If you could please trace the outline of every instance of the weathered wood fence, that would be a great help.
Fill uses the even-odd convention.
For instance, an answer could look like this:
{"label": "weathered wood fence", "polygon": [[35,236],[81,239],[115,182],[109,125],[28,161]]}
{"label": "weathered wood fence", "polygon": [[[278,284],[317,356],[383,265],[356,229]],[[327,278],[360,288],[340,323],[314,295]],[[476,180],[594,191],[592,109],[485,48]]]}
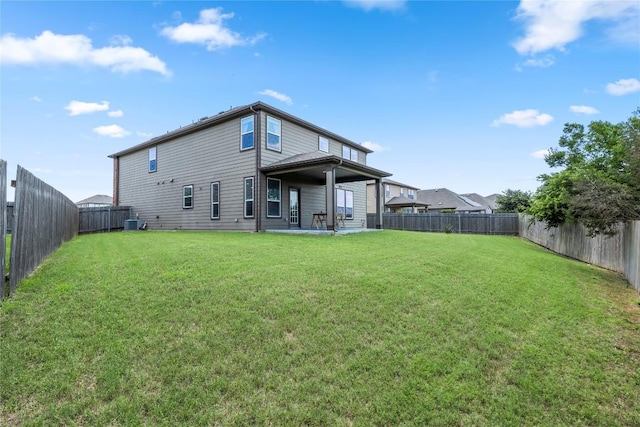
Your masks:
{"label": "weathered wood fence", "polygon": [[124,229],[125,220],[131,219],[131,207],[127,206],[120,206],[110,207],[95,207],[79,208],[79,234],[105,232],[120,230]]}
{"label": "weathered wood fence", "polygon": [[7,218],[8,220],[7,209],[7,165],[6,161],[0,159],[0,265],[2,274],[0,278],[0,301],[4,298],[5,294],[6,252]]}
{"label": "weathered wood fence", "polygon": [[[407,214],[385,213],[383,217],[383,229],[390,229],[412,231],[464,233],[469,234],[514,235],[519,235],[519,215],[510,213],[498,214],[443,214],[439,213],[417,214]],[[367,228],[375,228],[375,214],[367,214]]]}
{"label": "weathered wood fence", "polygon": [[9,295],[12,295],[17,285],[21,280],[38,267],[42,260],[57,249],[62,243],[71,239],[78,233],[78,206],[61,193],[36,177],[19,165],[17,169],[13,226],[11,243],[10,278]]}
{"label": "weathered wood fence", "polygon": [[554,228],[546,229],[546,222],[531,222],[531,217],[524,215],[520,223],[520,236],[526,239],[541,245],[557,253],[595,265],[614,271],[623,273],[631,285],[640,292],[640,221],[631,221],[620,225],[619,232],[613,236],[602,236],[588,237],[586,228],[581,224],[574,224],[568,223]]}

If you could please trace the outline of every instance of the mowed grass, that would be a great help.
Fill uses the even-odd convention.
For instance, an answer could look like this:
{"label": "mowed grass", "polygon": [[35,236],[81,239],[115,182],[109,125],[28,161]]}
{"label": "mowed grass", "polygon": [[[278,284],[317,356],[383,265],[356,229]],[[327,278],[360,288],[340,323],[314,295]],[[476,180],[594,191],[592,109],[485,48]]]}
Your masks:
{"label": "mowed grass", "polygon": [[640,425],[640,312],[637,295],[618,275],[549,253],[543,249],[513,237],[435,234],[386,231],[337,237],[289,235],[191,232],[152,232],[82,235],[65,244],[1,306],[0,369],[1,417],[2,425],[437,425],[592,425],[623,426]]}

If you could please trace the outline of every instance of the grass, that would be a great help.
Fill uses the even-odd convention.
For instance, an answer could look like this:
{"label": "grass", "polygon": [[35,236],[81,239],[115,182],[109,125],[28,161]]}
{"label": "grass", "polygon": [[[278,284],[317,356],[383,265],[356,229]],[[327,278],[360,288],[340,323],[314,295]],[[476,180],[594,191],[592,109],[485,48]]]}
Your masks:
{"label": "grass", "polygon": [[640,313],[636,294],[619,275],[558,256],[512,237],[435,234],[386,231],[337,237],[292,235],[174,232],[116,233],[79,236],[61,248],[0,307],[0,425],[400,425],[640,425]]}

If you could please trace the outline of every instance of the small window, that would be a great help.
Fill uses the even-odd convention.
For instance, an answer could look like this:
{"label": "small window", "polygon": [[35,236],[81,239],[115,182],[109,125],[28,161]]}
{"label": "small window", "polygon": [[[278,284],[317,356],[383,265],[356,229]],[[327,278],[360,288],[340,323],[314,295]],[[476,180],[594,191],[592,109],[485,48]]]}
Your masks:
{"label": "small window", "polygon": [[151,147],[153,148],[149,148],[148,152],[149,162],[149,166],[148,170],[151,174],[151,172],[156,172],[157,170],[157,147]]}
{"label": "small window", "polygon": [[401,187],[400,190],[400,197],[404,197],[404,194],[405,192],[403,187]]}
{"label": "small window", "polygon": [[220,215],[219,208],[219,186],[220,188],[219,182],[212,182],[211,185],[211,219],[219,219]]}
{"label": "small window", "polygon": [[350,160],[355,161],[353,162],[358,162],[358,151],[354,149],[351,149],[351,155]]}
{"label": "small window", "polygon": [[279,179],[267,178],[267,217],[281,217],[281,182]]}
{"label": "small window", "polygon": [[248,177],[244,179],[244,217],[254,217],[254,209],[253,205],[254,199],[254,177]]}
{"label": "small window", "polygon": [[186,185],[188,186],[183,186],[183,209],[188,209],[193,208],[193,192],[194,188],[193,185]]}
{"label": "small window", "polygon": [[410,199],[414,199],[415,195],[414,190],[412,189],[408,189],[408,198]]}
{"label": "small window", "polygon": [[319,150],[328,153],[329,149],[329,141],[327,138],[320,136],[319,137]]}
{"label": "small window", "polygon": [[281,121],[272,117],[267,117],[267,148],[271,150],[277,151],[281,152]]}
{"label": "small window", "polygon": [[385,184],[385,197],[389,198],[390,197],[391,197],[390,185],[389,184]]}
{"label": "small window", "polygon": [[241,119],[241,132],[240,149],[243,150],[254,148],[254,116],[249,116]]}

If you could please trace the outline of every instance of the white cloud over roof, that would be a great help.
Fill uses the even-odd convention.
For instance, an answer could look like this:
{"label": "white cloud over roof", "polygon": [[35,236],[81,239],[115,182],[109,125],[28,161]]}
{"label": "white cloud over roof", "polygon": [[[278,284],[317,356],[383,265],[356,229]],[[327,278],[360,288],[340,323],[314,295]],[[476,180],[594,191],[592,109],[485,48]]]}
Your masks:
{"label": "white cloud over roof", "polygon": [[100,111],[105,111],[109,109],[109,102],[103,100],[102,103],[97,103],[85,102],[73,100],[64,108],[69,111],[69,116],[75,116],[83,114],[89,114]]}
{"label": "white cloud over roof", "polygon": [[283,102],[288,105],[292,105],[293,103],[292,99],[288,96],[286,95],[270,89],[268,89],[258,92],[258,94],[268,96]]}
{"label": "white cloud over roof", "polygon": [[130,46],[111,46],[100,48],[93,48],[91,39],[82,34],[66,35],[56,34],[50,31],[44,31],[39,35],[33,38],[21,38],[11,34],[5,34],[0,39],[0,62],[7,64],[27,65],[50,64],[90,65],[108,68],[112,71],[124,73],[135,71],[153,71],[165,75],[170,75],[165,63],[142,48]]}
{"label": "white cloud over roof", "polygon": [[131,134],[131,132],[127,131],[119,125],[106,125],[104,126],[100,126],[93,129],[94,132],[100,135],[109,137],[114,138],[121,138],[127,136]]}
{"label": "white cloud over roof", "polygon": [[177,26],[167,26],[161,30],[161,34],[173,41],[180,43],[187,43],[202,44],[206,46],[207,50],[213,51],[219,49],[245,45],[252,45],[264,38],[267,34],[261,33],[252,37],[245,37],[225,26],[224,21],[234,17],[234,13],[222,13],[222,8],[201,9],[199,19],[194,23],[183,23]]}
{"label": "white cloud over roof", "polygon": [[554,118],[550,115],[545,113],[541,113],[537,110],[533,109],[528,109],[524,110],[518,110],[502,115],[500,118],[493,121],[491,126],[498,127],[503,124],[513,125],[519,127],[525,128],[539,126],[543,126],[549,124]]}
{"label": "white cloud over roof", "polygon": [[635,1],[592,0],[588,1],[529,0],[528,0],[522,0],[518,6],[516,19],[524,21],[526,25],[525,36],[515,42],[513,46],[522,55],[538,53],[553,49],[563,51],[566,45],[580,38],[584,32],[583,26],[587,22],[593,20],[609,20],[614,24],[606,32],[611,39],[618,40],[625,40],[629,38],[628,31],[637,31],[637,26],[628,24],[640,16],[640,4]]}

